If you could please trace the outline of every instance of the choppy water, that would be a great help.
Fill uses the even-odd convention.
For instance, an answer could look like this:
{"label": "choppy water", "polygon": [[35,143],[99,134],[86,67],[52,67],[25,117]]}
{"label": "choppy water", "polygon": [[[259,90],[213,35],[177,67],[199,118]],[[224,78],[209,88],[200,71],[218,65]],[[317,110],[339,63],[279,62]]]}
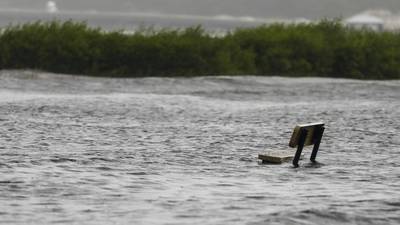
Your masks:
{"label": "choppy water", "polygon": [[[222,77],[172,78],[110,79],[64,76],[34,72],[2,71],[0,78],[0,223],[5,224],[400,224],[400,81],[364,81],[305,78],[295,79],[275,77]],[[314,121],[325,121],[326,131],[317,160],[321,163],[314,167],[305,158],[299,168],[292,168],[290,164],[274,165],[260,165],[257,159],[257,153],[270,149],[285,149],[294,124]]]}

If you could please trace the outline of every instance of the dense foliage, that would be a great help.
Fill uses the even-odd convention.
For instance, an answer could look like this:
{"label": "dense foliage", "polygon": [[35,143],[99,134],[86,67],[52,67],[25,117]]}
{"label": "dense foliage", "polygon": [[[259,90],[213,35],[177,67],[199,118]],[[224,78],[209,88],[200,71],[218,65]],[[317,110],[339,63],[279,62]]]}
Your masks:
{"label": "dense foliage", "polygon": [[40,22],[6,27],[0,33],[0,69],[35,69],[60,73],[85,74],[100,76],[174,76],[251,74],[256,75],[313,76],[341,77],[367,79],[400,79],[400,34],[392,32],[375,32],[367,30],[354,30],[346,28],[337,21],[324,21],[314,24],[285,25],[281,24],[268,25],[252,28],[238,29],[222,37],[210,35],[199,26],[180,30],[160,30],[144,29],[128,35],[121,32],[104,32],[99,29],[89,27],[84,23],[52,21],[54,22]]}

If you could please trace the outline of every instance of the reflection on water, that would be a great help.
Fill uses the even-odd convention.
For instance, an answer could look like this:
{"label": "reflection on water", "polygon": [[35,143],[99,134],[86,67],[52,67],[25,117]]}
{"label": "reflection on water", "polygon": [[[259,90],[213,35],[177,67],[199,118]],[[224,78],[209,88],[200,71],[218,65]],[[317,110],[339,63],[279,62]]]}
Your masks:
{"label": "reflection on water", "polygon": [[[112,79],[65,76],[35,72],[3,71],[0,76],[0,222],[7,224],[72,224],[318,224],[398,224],[400,220],[400,155],[400,81],[366,81],[305,78],[295,79],[275,77],[219,77]],[[286,149],[292,127],[298,123],[317,121],[326,122],[326,130],[317,159],[321,164],[316,167],[303,160],[299,168],[292,168],[290,164],[264,165],[258,163],[257,154],[267,149]]]}

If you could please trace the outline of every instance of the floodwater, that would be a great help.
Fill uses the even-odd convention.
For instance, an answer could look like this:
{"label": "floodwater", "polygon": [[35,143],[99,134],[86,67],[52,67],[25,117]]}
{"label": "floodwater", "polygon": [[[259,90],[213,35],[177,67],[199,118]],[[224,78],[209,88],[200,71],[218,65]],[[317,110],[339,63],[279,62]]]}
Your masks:
{"label": "floodwater", "polygon": [[[339,79],[260,77],[247,76],[237,77],[156,78],[117,79],[78,77],[27,71],[1,71],[0,79],[0,224],[219,224],[400,224],[400,81],[364,81]],[[305,150],[306,155],[297,169],[289,163],[278,165],[263,165],[257,159],[257,154],[266,150],[287,149],[291,131],[296,124],[324,120],[326,129],[317,158],[319,164],[311,164],[308,160],[310,149]]]}

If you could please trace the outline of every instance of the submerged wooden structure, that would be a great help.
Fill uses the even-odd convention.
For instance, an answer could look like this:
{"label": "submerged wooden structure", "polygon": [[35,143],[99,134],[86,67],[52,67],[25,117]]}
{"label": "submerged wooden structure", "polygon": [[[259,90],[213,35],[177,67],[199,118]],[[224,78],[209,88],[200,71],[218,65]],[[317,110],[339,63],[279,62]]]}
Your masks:
{"label": "submerged wooden structure", "polygon": [[318,123],[312,123],[308,124],[298,125],[294,128],[291,138],[289,142],[289,147],[296,148],[297,146],[297,151],[271,151],[264,153],[258,155],[258,158],[262,160],[263,163],[281,163],[291,161],[295,167],[298,167],[298,162],[301,158],[303,156],[302,151],[305,146],[314,145],[313,148],[310,159],[314,163],[318,152],[320,143],[322,138],[325,127],[324,128],[324,123],[320,122]]}

